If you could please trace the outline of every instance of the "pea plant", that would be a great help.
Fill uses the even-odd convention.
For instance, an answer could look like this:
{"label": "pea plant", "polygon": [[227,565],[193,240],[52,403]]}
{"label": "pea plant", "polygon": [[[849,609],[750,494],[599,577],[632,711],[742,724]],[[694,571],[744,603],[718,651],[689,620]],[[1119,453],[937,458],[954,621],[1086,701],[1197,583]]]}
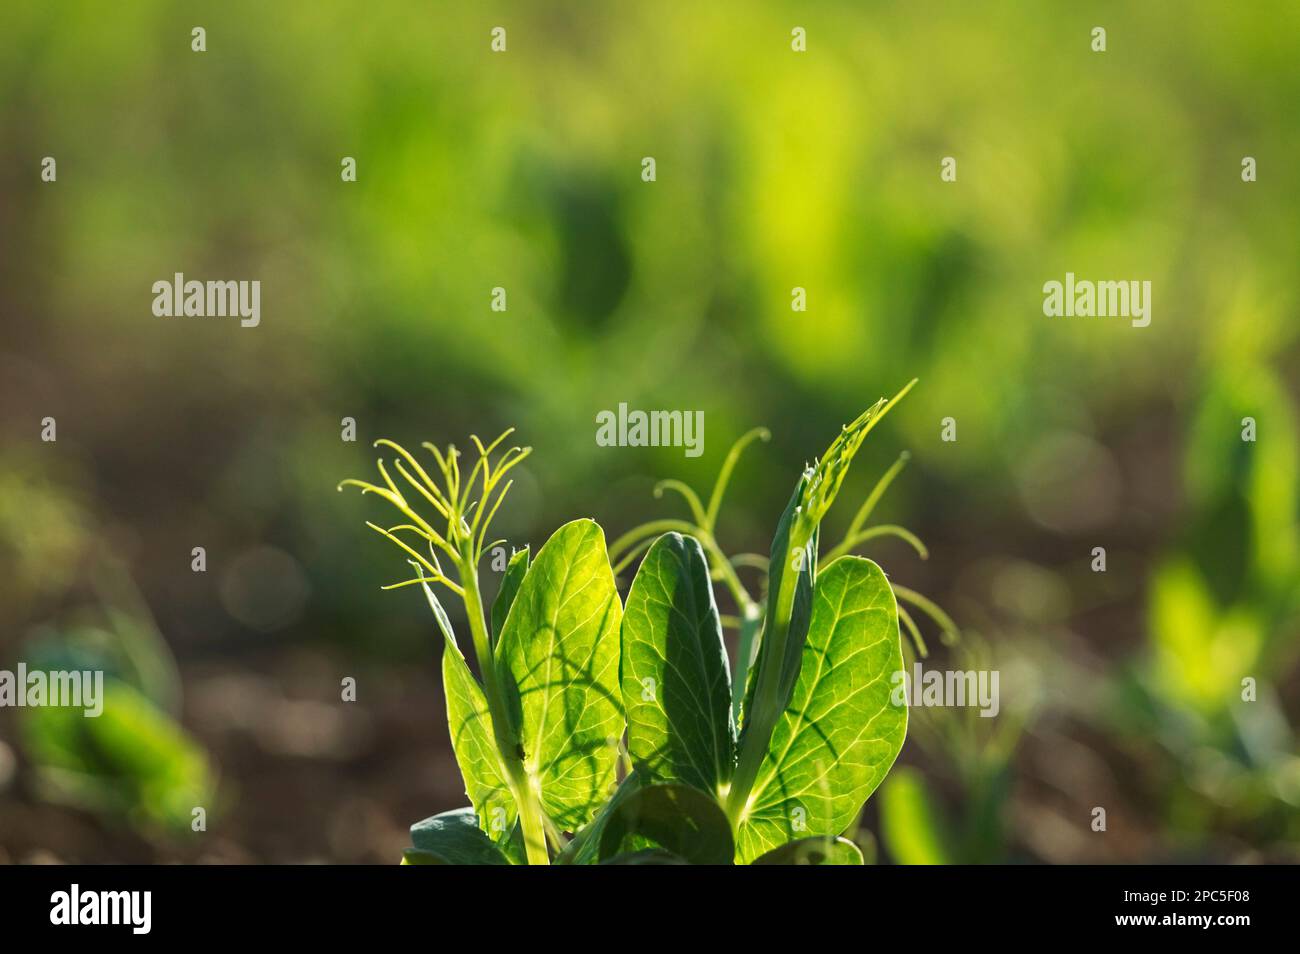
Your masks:
{"label": "pea plant", "polygon": [[[561,525],[533,557],[527,547],[512,554],[491,609],[484,602],[478,574],[493,518],[511,486],[507,474],[530,454],[530,448],[499,450],[511,431],[486,446],[474,437],[475,464],[464,474],[457,449],[425,444],[437,466],[437,479],[406,449],[387,439],[376,442],[397,456],[377,464],[381,482],[343,481],[386,500],[405,518],[395,526],[367,525],[402,549],[415,575],[385,588],[421,587],[445,640],[442,668],[452,745],[471,805],[414,824],[404,864],[603,864],[862,863],[862,853],[845,834],[892,765],[906,737],[907,708],[892,701],[895,673],[903,669],[900,619],[924,656],[920,629],[901,601],[935,620],[947,639],[956,632],[950,619],[931,600],[890,582],[877,564],[852,552],[877,536],[900,536],[925,557],[925,546],[904,527],[866,523],[906,457],[890,468],[855,514],[843,541],[819,559],[820,528],[866,435],[911,388],[911,383],[892,399],[881,399],[842,431],[815,465],[804,469],[775,531],[769,556],[725,554],[714,534],[722,499],[743,449],[767,433],[758,428],[738,440],[726,457],[707,504],[688,486],[670,479],[659,486],[684,498],[691,518],[650,521],[607,546],[601,526],[586,518]],[[463,603],[479,678],[475,677],[438,594],[449,592]],[[762,570],[766,583],[756,598],[742,583],[740,569]],[[734,678],[723,638],[724,625],[738,629],[738,650]],[[616,587],[616,575],[641,559],[624,604]],[[737,614],[720,614],[714,583],[728,592]]]}

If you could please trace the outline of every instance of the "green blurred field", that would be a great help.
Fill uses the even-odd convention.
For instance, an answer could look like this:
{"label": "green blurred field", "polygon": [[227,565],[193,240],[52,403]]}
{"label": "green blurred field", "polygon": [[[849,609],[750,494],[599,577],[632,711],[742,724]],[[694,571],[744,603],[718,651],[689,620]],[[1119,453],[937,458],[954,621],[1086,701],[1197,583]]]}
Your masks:
{"label": "green blurred field", "polygon": [[[119,598],[87,583],[104,564],[124,566],[178,662],[183,702],[175,717],[211,759],[222,793],[207,839],[166,832],[136,814],[50,800],[13,711],[0,710],[0,860],[395,860],[409,822],[464,802],[445,736],[433,623],[414,591],[378,592],[406,567],[362,526],[372,503],[334,490],[340,478],[372,473],[372,439],[458,441],[513,425],[535,450],[497,525],[513,542],[538,544],[564,519],[592,515],[613,535],[677,505],[650,493],[660,476],[708,486],[730,442],[754,424],[772,429],[739,469],[719,529],[730,551],[763,550],[800,467],[865,406],[919,376],[921,384],[872,437],[850,479],[860,496],[904,448],[913,458],[879,513],[920,533],[932,552],[924,564],[896,541],[871,551],[894,579],[936,596],[968,634],[935,664],[977,659],[1005,673],[999,725],[930,712],[917,720],[902,759],[914,771],[868,805],[863,829],[880,836],[880,860],[1296,860],[1300,855],[1300,532],[1300,300],[1299,8],[1293,3],[872,3],[553,4],[138,2],[9,3],[0,12],[0,665],[12,669],[33,635]],[[175,274],[262,281],[262,325],[152,316],[150,285]],[[1066,274],[1153,282],[1152,325],[1043,316],[1042,284]],[[705,411],[705,453],[596,446],[594,415],[619,405]],[[337,702],[343,675],[360,679],[355,708]],[[1110,806],[1105,836],[1087,827],[1096,805]],[[490,52],[489,30],[507,27],[508,52]],[[209,572],[189,571],[194,545],[207,547]],[[941,157],[958,158],[958,181],[940,182]],[[807,29],[808,53],[790,51],[791,27]],[[57,418],[58,443],[39,441],[44,416]],[[808,289],[808,312],[790,311],[792,287]],[[357,158],[358,182],[340,181],[342,157]],[[207,53],[190,52],[192,27],[207,29]],[[341,418],[356,418],[359,441],[340,441]],[[1104,576],[1088,568],[1094,546],[1109,554]],[[1257,158],[1258,182],[1241,181],[1242,157]],[[1258,702],[1240,701],[1243,677],[1258,680]],[[40,181],[44,156],[57,158],[58,182]],[[1109,31],[1104,55],[1088,47],[1096,25]],[[493,287],[508,289],[508,311],[489,309]],[[642,157],[656,157],[657,182],[640,180]],[[942,418],[957,419],[958,441],[940,441]],[[1239,439],[1249,415],[1259,439]]]}

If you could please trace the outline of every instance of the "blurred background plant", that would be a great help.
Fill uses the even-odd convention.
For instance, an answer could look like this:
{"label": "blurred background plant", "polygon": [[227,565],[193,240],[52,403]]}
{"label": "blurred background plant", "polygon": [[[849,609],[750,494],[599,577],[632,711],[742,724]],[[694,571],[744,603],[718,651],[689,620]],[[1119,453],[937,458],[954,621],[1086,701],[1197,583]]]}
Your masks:
{"label": "blurred background plant", "polygon": [[[166,835],[167,797],[138,778],[110,813],[52,802],[44,779],[62,756],[38,745],[13,710],[0,710],[0,857],[16,860],[392,860],[412,820],[464,803],[442,726],[435,629],[420,598],[382,599],[385,558],[356,571],[361,502],[334,493],[336,478],[369,466],[373,437],[439,441],[514,424],[535,448],[496,524],[512,545],[538,544],[565,518],[590,514],[616,535],[662,513],[649,495],[660,475],[707,487],[731,442],[759,423],[772,435],[747,450],[714,529],[732,552],[763,552],[795,467],[820,450],[809,442],[916,375],[923,383],[873,436],[855,485],[860,498],[903,449],[913,458],[875,517],[913,530],[931,549],[923,563],[899,539],[872,541],[891,578],[938,600],[967,637],[930,646],[935,666],[964,666],[967,652],[1002,672],[1003,714],[919,710],[896,784],[867,806],[863,831],[879,833],[881,861],[927,858],[889,836],[893,798],[943,825],[929,841],[949,860],[1297,859],[1298,640],[1296,403],[1300,386],[1300,205],[1294,3],[929,4],[758,3],[462,6],[140,2],[114,7],[72,1],[0,6],[0,316],[0,668],[34,659],[38,646],[121,648],[156,622],[184,686],[179,711],[124,669],[161,724],[178,768],[160,773],[182,789],[222,783],[207,834]],[[1153,281],[1152,326],[1043,318],[1041,286],[1064,275]],[[180,271],[197,278],[262,280],[262,325],[152,316],[150,285]],[[705,411],[705,452],[596,446],[594,415],[619,403]],[[92,580],[114,563],[132,580],[103,596]],[[490,53],[489,30],[507,27],[508,52]],[[939,181],[941,157],[958,158],[957,182]],[[1259,182],[1241,182],[1242,157],[1258,158]],[[207,548],[208,572],[190,572],[191,547]],[[1090,831],[1093,806],[1108,808],[1108,833]],[[792,27],[807,29],[808,53],[790,51]],[[207,29],[207,53],[190,52],[192,27]],[[339,180],[342,157],[357,158],[357,182]],[[1108,28],[1108,52],[1088,46],[1095,25]],[[657,182],[640,180],[642,156],[657,158]],[[807,288],[808,311],[789,310],[793,287]],[[57,158],[57,182],[39,180],[44,156]],[[58,442],[40,441],[42,418],[56,418]],[[508,311],[490,310],[492,288],[507,289]],[[339,701],[344,678],[357,679],[357,702]],[[956,418],[958,440],[940,441],[943,417]],[[1258,422],[1258,440],[1241,441],[1242,417]],[[343,417],[357,421],[357,442],[340,440]],[[1096,546],[1108,551],[1104,574],[1089,567]]]}
{"label": "blurred background plant", "polygon": [[23,709],[20,730],[23,749],[31,764],[33,789],[40,798],[81,808],[139,828],[146,835],[163,837],[206,826],[209,812],[217,813],[215,781],[206,755],[177,723],[180,689],[174,661],[129,581],[117,574],[118,580],[100,583],[104,591],[101,602],[40,626],[20,649],[29,670],[103,673],[102,709],[90,718],[81,709],[48,706]]}

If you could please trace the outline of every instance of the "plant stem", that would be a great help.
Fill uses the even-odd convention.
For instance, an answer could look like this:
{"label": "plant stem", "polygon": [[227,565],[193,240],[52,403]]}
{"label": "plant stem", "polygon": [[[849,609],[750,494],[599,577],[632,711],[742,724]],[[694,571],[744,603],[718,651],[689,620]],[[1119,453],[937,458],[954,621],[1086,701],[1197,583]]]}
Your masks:
{"label": "plant stem", "polygon": [[928,551],[924,544],[915,534],[903,527],[897,525],[881,524],[865,530],[855,531],[846,536],[844,540],[824,557],[824,563],[828,564],[839,557],[850,553],[859,545],[872,539],[883,536],[896,536],[911,545],[921,559],[928,559]]}
{"label": "plant stem", "polygon": [[940,626],[944,642],[951,644],[960,636],[960,629],[948,614],[934,602],[920,593],[911,589],[892,582],[891,584],[897,598],[904,600],[912,604],[927,614]]}
{"label": "plant stem", "polygon": [[608,551],[611,562],[616,561],[623,552],[643,539],[674,531],[684,534],[698,535],[700,528],[688,521],[676,519],[662,519],[648,522],[636,527],[624,534],[609,545]]}
{"label": "plant stem", "polygon": [[485,695],[492,720],[495,742],[505,770],[506,782],[517,805],[527,860],[530,865],[549,865],[549,857],[546,845],[545,819],[521,758],[517,741],[513,738],[504,696],[498,677],[487,631],[477,575],[477,568],[469,551],[472,544],[467,544],[463,554],[465,571],[463,575],[464,601],[477,656],[483,677]]}

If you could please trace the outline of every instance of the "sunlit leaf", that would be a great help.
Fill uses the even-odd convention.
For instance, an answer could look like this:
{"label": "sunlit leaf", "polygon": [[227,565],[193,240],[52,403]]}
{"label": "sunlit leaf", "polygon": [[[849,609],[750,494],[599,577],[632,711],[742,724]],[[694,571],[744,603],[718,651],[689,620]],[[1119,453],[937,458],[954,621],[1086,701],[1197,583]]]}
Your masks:
{"label": "sunlit leaf", "polygon": [[520,744],[526,772],[540,794],[543,808],[558,827],[574,832],[591,819],[613,786],[618,740],[624,731],[618,672],[621,608],[601,528],[591,520],[577,520],[560,527],[540,550],[521,583],[496,647],[497,669],[508,676],[506,690],[514,719],[512,729]]}
{"label": "sunlit leaf", "polygon": [[512,829],[517,815],[517,805],[507,785],[505,771],[494,739],[493,722],[483,690],[469,669],[456,641],[450,620],[432,588],[424,583],[424,592],[444,638],[442,671],[452,749],[466,787],[466,791],[484,829],[495,841],[503,841]]}
{"label": "sunlit leaf", "polygon": [[848,555],[833,562],[818,575],[809,630],[794,691],[774,729],[752,790],[739,817],[738,840],[739,860],[748,861],[792,839],[818,835],[838,835],[848,828],[895,760],[903,744],[907,720],[906,707],[892,704],[893,674],[903,670],[897,613],[893,592],[881,569],[869,560]]}

